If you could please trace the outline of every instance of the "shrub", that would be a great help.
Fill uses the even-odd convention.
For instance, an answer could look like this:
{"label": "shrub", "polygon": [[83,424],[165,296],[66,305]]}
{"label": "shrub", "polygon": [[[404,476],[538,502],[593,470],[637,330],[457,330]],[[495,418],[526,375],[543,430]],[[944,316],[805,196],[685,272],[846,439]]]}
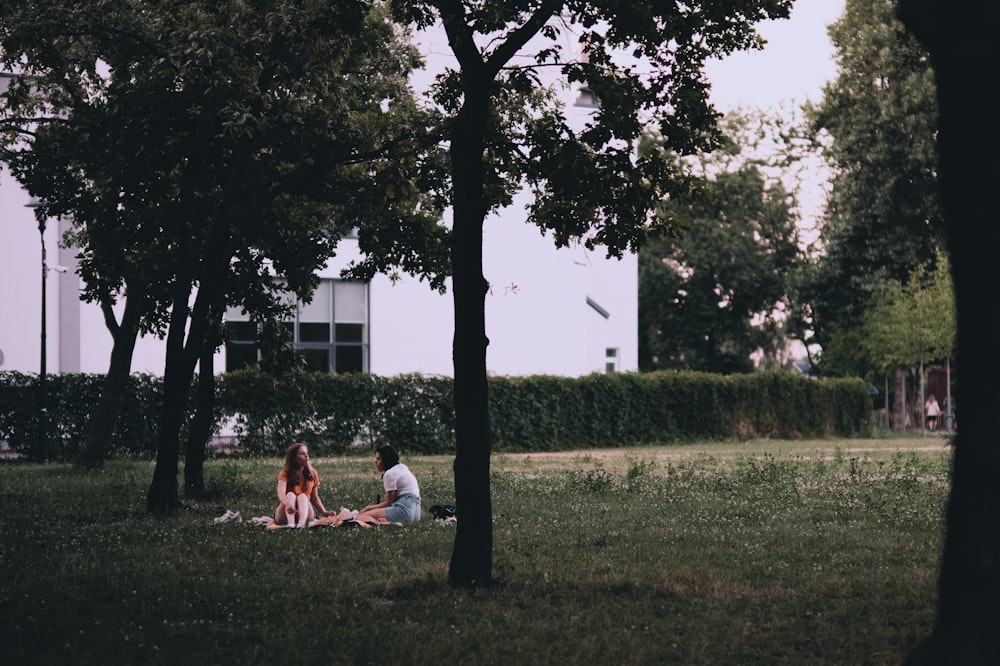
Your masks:
{"label": "shrub", "polygon": [[[862,380],[813,380],[786,373],[761,373],[733,376],[686,372],[592,374],[578,379],[544,375],[489,378],[493,451],[539,451],[618,447],[671,442],[871,435],[871,402]],[[315,455],[339,454],[384,440],[405,451],[423,454],[450,454],[455,448],[453,387],[451,378],[413,374],[388,377],[360,374],[315,373],[295,370],[275,376],[254,368],[223,374],[217,381],[217,428],[227,423],[246,454],[277,455],[292,441],[307,441]],[[48,389],[50,459],[70,459],[79,451],[92,407],[100,397],[101,375],[53,375]],[[111,449],[112,457],[154,455],[162,387],[159,379],[148,375],[133,375]],[[19,373],[0,373],[0,399],[6,407],[0,414],[0,436],[15,448],[39,459],[37,377]]]}

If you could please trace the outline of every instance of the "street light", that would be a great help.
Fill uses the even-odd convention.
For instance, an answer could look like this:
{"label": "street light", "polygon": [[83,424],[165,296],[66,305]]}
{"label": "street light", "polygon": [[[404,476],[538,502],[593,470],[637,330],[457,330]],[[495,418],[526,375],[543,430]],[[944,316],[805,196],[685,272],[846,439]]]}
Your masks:
{"label": "street light", "polygon": [[[46,219],[36,214],[41,242],[41,323],[40,346],[39,397],[39,409],[38,434],[42,449],[42,461],[48,463],[47,422],[47,400],[46,383],[47,379],[46,364],[46,331],[47,327],[46,314],[46,280],[49,269],[46,258],[45,237]],[[34,198],[24,206],[34,210],[41,206],[42,202]]]}

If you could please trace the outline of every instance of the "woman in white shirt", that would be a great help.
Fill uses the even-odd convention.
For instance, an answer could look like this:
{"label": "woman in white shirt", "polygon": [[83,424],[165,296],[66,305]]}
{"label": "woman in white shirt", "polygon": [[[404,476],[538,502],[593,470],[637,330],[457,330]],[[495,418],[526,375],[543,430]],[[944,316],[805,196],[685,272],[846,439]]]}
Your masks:
{"label": "woman in white shirt", "polygon": [[377,449],[375,459],[376,468],[383,473],[384,501],[364,507],[354,520],[360,524],[375,523],[399,523],[406,524],[418,521],[421,517],[420,492],[417,480],[407,466],[399,462],[399,454],[393,446],[385,445]]}
{"label": "woman in white shirt", "polygon": [[928,428],[933,431],[936,430],[938,418],[941,412],[939,405],[934,394],[932,393],[925,404],[924,410],[926,415]]}

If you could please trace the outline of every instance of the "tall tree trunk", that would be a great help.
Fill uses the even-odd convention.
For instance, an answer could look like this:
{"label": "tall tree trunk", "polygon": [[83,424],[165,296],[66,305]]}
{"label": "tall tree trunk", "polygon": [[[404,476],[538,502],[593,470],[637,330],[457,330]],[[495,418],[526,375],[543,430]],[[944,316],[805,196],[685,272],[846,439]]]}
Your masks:
{"label": "tall tree trunk", "polygon": [[926,416],[924,407],[925,403],[925,380],[924,355],[922,351],[919,360],[919,373],[918,386],[919,390],[918,405],[917,411],[919,416],[920,426],[920,431],[922,435],[926,435]]}
{"label": "tall tree trunk", "polygon": [[197,388],[197,401],[195,414],[190,425],[185,453],[184,475],[185,485],[185,498],[198,499],[204,496],[204,462],[206,458],[206,444],[211,435],[215,420],[214,415],[215,393],[214,358],[215,344],[205,343],[199,363],[199,378]]}
{"label": "tall tree trunk", "polygon": [[185,344],[185,334],[188,321],[187,286],[191,282],[178,276],[177,284],[166,341],[166,356],[163,383],[164,388],[163,403],[161,408],[156,461],[153,478],[147,496],[147,512],[155,514],[170,515],[179,507],[178,478],[179,439],[195,364]]}
{"label": "tall tree trunk", "polygon": [[983,305],[982,294],[1000,290],[1000,265],[995,259],[1000,240],[1000,223],[995,200],[995,188],[1000,179],[1000,135],[996,130],[994,81],[1000,60],[1000,11],[995,0],[900,0],[900,14],[906,25],[918,35],[930,52],[936,78],[939,112],[938,144],[941,191],[956,294],[959,354],[966,360],[959,386],[963,404],[963,422],[955,447],[951,490],[948,501],[936,620],[931,637],[910,656],[911,664],[987,665],[1000,663],[1000,480],[1000,447],[993,413],[1000,402],[1000,357],[992,353],[996,324],[995,308]]}
{"label": "tall tree trunk", "polygon": [[179,505],[177,476],[181,433],[195,367],[205,346],[210,326],[209,317],[210,305],[218,300],[221,278],[211,276],[201,279],[194,307],[189,310],[187,293],[192,280],[178,279],[167,336],[163,402],[161,414],[156,463],[153,479],[147,497],[147,512],[166,515],[173,513]]}
{"label": "tall tree trunk", "polygon": [[490,459],[491,441],[486,356],[488,342],[485,326],[485,296],[489,286],[482,273],[483,223],[485,219],[483,141],[488,105],[487,92],[482,90],[479,95],[468,95],[457,122],[451,150],[454,190],[452,249],[451,253],[455,327],[453,345],[456,446],[454,469],[456,501],[461,518],[458,524],[448,575],[449,584],[458,587],[484,587],[492,584],[492,558],[493,538],[490,481]]}
{"label": "tall tree trunk", "polygon": [[907,417],[907,403],[905,393],[906,389],[905,384],[905,370],[902,368],[896,368],[894,372],[894,380],[895,390],[891,423],[891,429],[895,432],[900,432],[905,430]]}
{"label": "tall tree trunk", "polygon": [[952,389],[950,354],[946,359],[946,387],[945,408],[943,416],[946,430],[950,433],[953,429],[954,407]]}
{"label": "tall tree trunk", "polygon": [[113,338],[113,344],[108,371],[102,383],[102,391],[96,409],[92,412],[82,448],[75,463],[78,468],[93,469],[102,466],[107,456],[121,412],[128,383],[133,355],[145,302],[145,295],[141,289],[130,289],[125,298],[125,306],[120,324],[115,319],[110,304],[102,304],[106,325]]}
{"label": "tall tree trunk", "polygon": [[[239,186],[250,162],[248,155],[236,155],[232,162],[232,168],[227,184],[203,230],[204,244],[200,252],[200,270],[197,274],[177,275],[167,338],[164,378],[164,399],[158,440],[156,469],[147,497],[148,513],[172,514],[179,505],[177,481],[180,437],[195,367],[210,337],[213,316],[217,311],[220,317],[225,305],[226,285],[232,252],[227,216],[231,202],[243,192]],[[188,304],[192,290],[197,283],[197,294],[192,308]]]}

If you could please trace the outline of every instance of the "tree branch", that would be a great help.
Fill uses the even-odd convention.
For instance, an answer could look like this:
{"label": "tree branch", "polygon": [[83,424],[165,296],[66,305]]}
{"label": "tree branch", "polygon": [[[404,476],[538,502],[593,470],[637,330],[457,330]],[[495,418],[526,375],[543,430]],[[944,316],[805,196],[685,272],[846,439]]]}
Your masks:
{"label": "tree branch", "polygon": [[547,0],[542,2],[525,23],[509,34],[508,38],[495,50],[485,63],[487,74],[493,79],[501,68],[514,57],[520,49],[524,47],[558,11],[564,4],[562,0]]}

